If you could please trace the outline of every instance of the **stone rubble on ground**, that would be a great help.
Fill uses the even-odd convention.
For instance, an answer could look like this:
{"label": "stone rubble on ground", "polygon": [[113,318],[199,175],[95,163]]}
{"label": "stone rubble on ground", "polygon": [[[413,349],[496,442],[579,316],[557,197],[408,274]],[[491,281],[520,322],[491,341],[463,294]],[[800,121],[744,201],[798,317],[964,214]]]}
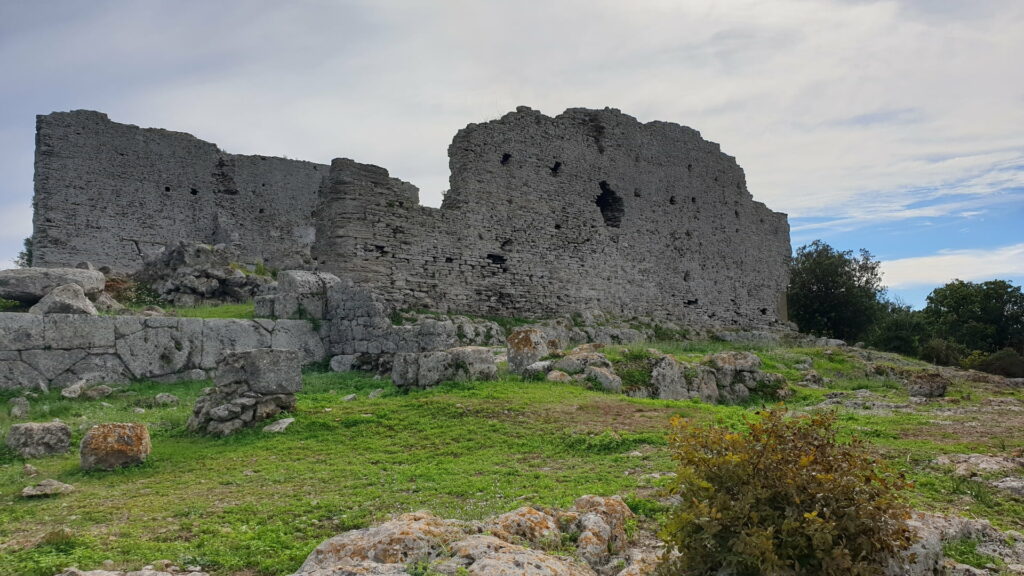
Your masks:
{"label": "stone rubble on ground", "polygon": [[219,366],[214,381],[215,386],[206,390],[196,401],[192,415],[188,421],[188,430],[222,436],[227,436],[243,428],[254,426],[282,412],[294,409],[296,401],[295,394],[302,389],[301,356],[298,351],[280,349],[265,348],[232,353]]}
{"label": "stone rubble on ground", "polygon": [[223,244],[212,245],[195,242],[181,242],[169,247],[144,263],[142,269],[133,276],[136,280],[153,288],[162,298],[177,307],[186,307],[235,302],[246,302],[263,293],[275,283],[271,276],[254,274],[241,265],[238,251],[234,247]]}
{"label": "stone rubble on ground", "polygon": [[947,390],[951,383],[949,379],[936,372],[920,372],[912,375],[907,383],[907,389],[910,397],[929,398],[940,398],[945,396]]}
{"label": "stone rubble on ground", "polygon": [[156,405],[164,406],[177,405],[180,401],[178,397],[172,394],[168,393],[159,393],[154,397],[154,401]]}
{"label": "stone rubble on ground", "polygon": [[495,379],[497,374],[497,366],[491,349],[477,346],[455,347],[442,352],[412,353],[399,353],[394,355],[391,376],[392,381],[398,388],[427,388],[446,381],[486,381]]}

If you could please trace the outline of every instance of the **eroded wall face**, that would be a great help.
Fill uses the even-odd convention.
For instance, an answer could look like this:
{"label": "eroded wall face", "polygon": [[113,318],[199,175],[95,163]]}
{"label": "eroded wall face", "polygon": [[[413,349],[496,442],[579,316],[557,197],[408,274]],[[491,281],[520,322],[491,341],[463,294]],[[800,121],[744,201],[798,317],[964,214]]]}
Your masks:
{"label": "eroded wall face", "polygon": [[327,166],[273,157],[232,155],[188,134],[115,123],[99,112],[76,111],[37,116],[33,251],[33,266],[72,266],[85,260],[123,272],[138,270],[144,257],[162,249],[165,244],[186,241],[235,243],[247,262],[263,261],[273,268],[306,268],[314,233],[311,216]]}
{"label": "eroded wall face", "polygon": [[778,317],[777,305],[786,286],[790,245],[787,218],[754,201],[746,189],[744,174],[733,158],[691,129],[662,121],[643,124],[614,110],[569,110],[553,119],[525,108],[496,121],[469,126],[458,133],[450,147],[451,187],[440,210],[418,206],[415,187],[388,176],[385,170],[343,159],[335,160],[316,215],[318,233],[313,252],[319,267],[376,288],[398,306],[468,313],[544,317],[586,310],[683,322],[690,325],[747,326],[774,324]]}

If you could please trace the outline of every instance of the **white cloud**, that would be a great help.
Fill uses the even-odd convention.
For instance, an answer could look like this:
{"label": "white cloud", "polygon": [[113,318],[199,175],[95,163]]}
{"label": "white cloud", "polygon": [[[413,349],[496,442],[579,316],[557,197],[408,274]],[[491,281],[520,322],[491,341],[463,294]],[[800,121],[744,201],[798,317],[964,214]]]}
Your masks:
{"label": "white cloud", "polygon": [[901,287],[930,285],[935,286],[944,284],[955,279],[969,281],[999,279],[1024,276],[1024,243],[989,249],[963,250],[945,250],[929,256],[898,259],[882,262],[881,266],[885,285],[897,288]]}

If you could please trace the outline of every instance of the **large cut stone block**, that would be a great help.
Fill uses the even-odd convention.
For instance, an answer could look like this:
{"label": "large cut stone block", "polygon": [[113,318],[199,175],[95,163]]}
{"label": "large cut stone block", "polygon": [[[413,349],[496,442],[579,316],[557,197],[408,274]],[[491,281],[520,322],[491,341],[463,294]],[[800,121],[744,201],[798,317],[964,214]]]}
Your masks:
{"label": "large cut stone block", "polygon": [[43,318],[36,315],[20,313],[0,313],[0,350],[25,350],[45,347],[45,335]]}
{"label": "large cut stone block", "polygon": [[200,368],[205,369],[217,368],[219,363],[228,355],[236,351],[250,350],[270,347],[272,343],[270,333],[255,321],[232,319],[208,319],[203,322],[203,342]]}
{"label": "large cut stone block", "polygon": [[107,423],[94,426],[87,432],[81,443],[80,450],[80,467],[85,470],[109,470],[144,463],[151,451],[150,436],[146,425],[141,423]]}
{"label": "large cut stone block", "polygon": [[273,327],[271,343],[271,348],[300,350],[303,356],[303,363],[312,363],[321,361],[327,354],[322,340],[310,322],[303,320],[278,320]]}
{"label": "large cut stone block", "polygon": [[219,387],[246,381],[251,391],[262,395],[285,394],[293,394],[302,388],[301,368],[301,352],[294,350],[265,348],[232,353],[227,356],[218,367],[214,382]]}
{"label": "large cut stone block", "polygon": [[7,361],[0,361],[0,390],[17,390],[21,389],[32,390],[36,389],[46,391],[49,383],[47,378],[29,365],[19,360],[11,360]]}
{"label": "large cut stone block", "polygon": [[115,319],[111,317],[98,317],[68,314],[44,315],[45,343],[49,348],[58,349],[105,348],[112,348],[115,344]]}
{"label": "large cut stone block", "polygon": [[198,367],[201,358],[202,348],[203,322],[199,319],[174,319],[162,318],[151,326],[148,320],[144,329],[117,340],[116,350],[121,359],[136,378],[146,378],[176,373]]}

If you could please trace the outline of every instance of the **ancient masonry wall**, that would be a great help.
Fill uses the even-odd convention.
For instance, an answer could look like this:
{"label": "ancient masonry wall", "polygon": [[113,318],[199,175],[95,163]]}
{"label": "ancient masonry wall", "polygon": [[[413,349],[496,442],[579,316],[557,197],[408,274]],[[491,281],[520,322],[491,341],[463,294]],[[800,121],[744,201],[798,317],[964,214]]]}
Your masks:
{"label": "ancient masonry wall", "polygon": [[334,160],[315,217],[317,231],[313,254],[320,268],[372,288],[396,306],[480,314],[551,317],[585,310],[679,322],[689,326],[764,326],[779,322],[791,250],[787,217],[753,201],[738,163],[691,128],[663,122],[640,123],[616,110],[571,109],[553,119],[524,107],[500,119],[460,130],[450,147],[451,187],[440,210],[419,205],[416,187],[391,177],[385,169],[344,159]]}
{"label": "ancient masonry wall", "polygon": [[40,315],[21,313],[0,313],[0,390],[63,388],[81,380],[91,383],[122,383],[138,379],[144,379],[168,382],[205,379],[226,355],[236,351],[270,347],[300,350],[306,363],[322,361],[326,354],[324,341],[310,322],[303,320],[242,320],[119,316],[115,317],[76,315]]}
{"label": "ancient masonry wall", "polygon": [[33,265],[45,267],[72,266],[84,260],[107,266],[118,272],[138,270],[144,257],[179,241],[237,244],[244,262],[262,261],[277,269],[306,267],[315,229],[310,219],[327,166],[273,157],[232,155],[188,134],[115,123],[102,113],[81,110],[37,116],[33,251]]}

